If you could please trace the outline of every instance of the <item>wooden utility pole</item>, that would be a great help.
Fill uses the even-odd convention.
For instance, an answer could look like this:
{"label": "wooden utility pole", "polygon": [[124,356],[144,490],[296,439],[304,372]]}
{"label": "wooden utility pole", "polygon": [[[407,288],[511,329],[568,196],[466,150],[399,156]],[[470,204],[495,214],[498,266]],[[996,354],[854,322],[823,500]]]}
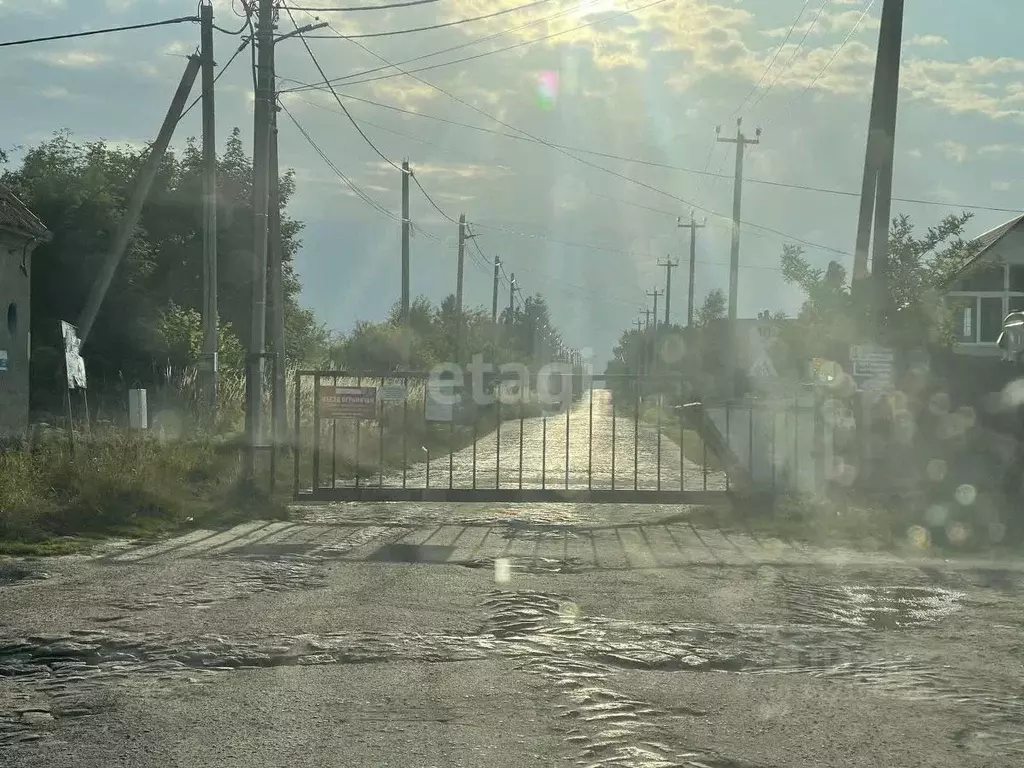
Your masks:
{"label": "wooden utility pole", "polygon": [[688,286],[687,327],[692,329],[693,325],[695,280],[696,244],[696,235],[697,229],[702,228],[706,226],[706,217],[699,225],[695,219],[694,214],[691,210],[690,220],[689,223],[683,223],[677,219],[677,227],[690,229],[690,240],[689,263]]}
{"label": "wooden utility pole", "polygon": [[664,323],[667,327],[670,321],[671,284],[672,270],[680,265],[677,259],[674,263],[668,255],[665,262],[658,262],[658,266],[664,266],[666,269],[666,286],[664,291],[665,299],[665,310]]}
{"label": "wooden utility pole", "polygon": [[248,454],[247,473],[250,479],[256,475],[256,450],[262,439],[262,398],[266,328],[269,204],[269,174],[273,93],[274,0],[258,0],[258,8],[256,82],[254,104],[253,195],[253,227],[252,306],[246,386],[246,425]]}
{"label": "wooden utility pole", "polygon": [[132,238],[135,227],[174,130],[179,120],[192,87],[201,67],[200,56],[190,56],[183,74],[158,134],[140,171],[124,214],[119,222],[110,251],[92,287],[84,309],[77,323],[81,345],[85,344],[124,252]]}
{"label": "wooden utility pole", "polygon": [[[904,0],[884,0],[881,18],[868,133],[854,260],[853,281],[854,292],[859,299],[864,297],[868,283],[868,255],[871,248],[871,274],[876,302],[885,302],[888,295],[888,233],[891,214],[891,197],[903,22]],[[886,307],[879,303],[873,316],[884,318]]]}
{"label": "wooden utility pole", "polygon": [[651,308],[645,308],[640,310],[640,314],[645,315],[645,330],[648,330],[650,328]]}
{"label": "wooden utility pole", "polygon": [[760,143],[761,129],[757,127],[754,140],[747,138],[742,131],[742,118],[738,118],[736,138],[717,138],[718,142],[736,144],[736,152],[734,187],[732,238],[730,260],[730,277],[728,303],[729,336],[727,366],[726,394],[731,397],[735,390],[738,347],[737,315],[740,238],[743,168],[744,153],[747,145],[755,145]]}
{"label": "wooden utility pole", "polygon": [[217,231],[217,167],[215,121],[215,99],[214,92],[215,68],[213,34],[213,9],[211,3],[204,3],[200,8],[201,29],[202,137],[203,184],[203,311],[203,337],[201,369],[203,378],[202,383],[207,405],[215,417],[219,406],[218,279]]}

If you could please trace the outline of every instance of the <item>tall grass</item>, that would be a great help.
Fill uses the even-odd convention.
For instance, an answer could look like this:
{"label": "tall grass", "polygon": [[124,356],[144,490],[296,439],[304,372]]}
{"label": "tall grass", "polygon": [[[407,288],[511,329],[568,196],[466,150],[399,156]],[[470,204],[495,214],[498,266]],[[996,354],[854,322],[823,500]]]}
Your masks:
{"label": "tall grass", "polygon": [[136,535],[171,529],[186,523],[213,524],[255,515],[281,517],[284,508],[266,494],[253,491],[243,482],[237,444],[232,441],[211,439],[161,440],[155,436],[116,429],[94,429],[88,434],[77,434],[73,448],[64,431],[43,431],[19,449],[0,452],[0,542],[34,543],[61,536],[112,534]]}

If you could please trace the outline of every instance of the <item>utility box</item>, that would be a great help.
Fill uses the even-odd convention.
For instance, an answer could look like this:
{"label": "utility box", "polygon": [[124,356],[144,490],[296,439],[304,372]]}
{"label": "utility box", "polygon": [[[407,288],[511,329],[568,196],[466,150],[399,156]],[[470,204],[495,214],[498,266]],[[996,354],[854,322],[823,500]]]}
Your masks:
{"label": "utility box", "polygon": [[148,429],[147,389],[133,389],[129,391],[129,424],[131,429],[138,430],[143,430]]}

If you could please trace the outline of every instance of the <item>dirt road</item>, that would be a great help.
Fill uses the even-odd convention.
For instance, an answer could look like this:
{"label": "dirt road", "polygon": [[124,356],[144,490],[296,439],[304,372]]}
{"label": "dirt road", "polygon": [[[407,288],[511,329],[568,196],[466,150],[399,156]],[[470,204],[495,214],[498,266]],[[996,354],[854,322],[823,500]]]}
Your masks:
{"label": "dirt road", "polygon": [[[610,489],[718,490],[725,487],[724,472],[703,470],[703,461],[693,462],[681,455],[679,436],[660,435],[656,426],[641,422],[632,406],[614,406],[610,390],[591,390],[566,413],[502,422],[501,428],[479,438],[474,444],[454,453],[428,457],[418,446],[410,446],[408,455],[423,459],[406,469],[403,479],[408,487],[421,488],[428,484],[434,488],[521,488]],[[384,472],[383,486],[402,487],[403,471]],[[362,485],[382,483],[380,475],[360,479]],[[345,478],[340,484],[353,484],[353,478]]]}
{"label": "dirt road", "polygon": [[361,505],[304,507],[292,522],[250,523],[223,532],[201,531],[146,546],[119,546],[97,556],[41,561],[7,569],[0,595],[0,761],[4,766],[161,766],[629,766],[1017,766],[1024,756],[1022,564],[856,553],[691,526],[684,508],[567,505]]}

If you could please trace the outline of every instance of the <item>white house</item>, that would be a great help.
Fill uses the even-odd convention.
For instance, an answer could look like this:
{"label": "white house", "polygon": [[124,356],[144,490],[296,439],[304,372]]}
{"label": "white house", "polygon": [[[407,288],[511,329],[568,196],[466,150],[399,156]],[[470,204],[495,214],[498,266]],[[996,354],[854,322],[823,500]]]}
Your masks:
{"label": "white house", "polygon": [[979,251],[960,271],[947,294],[946,301],[954,310],[955,353],[982,356],[1000,356],[1000,351],[997,345],[1004,317],[1011,312],[1024,310],[1024,216],[1019,216],[979,236],[974,242]]}

